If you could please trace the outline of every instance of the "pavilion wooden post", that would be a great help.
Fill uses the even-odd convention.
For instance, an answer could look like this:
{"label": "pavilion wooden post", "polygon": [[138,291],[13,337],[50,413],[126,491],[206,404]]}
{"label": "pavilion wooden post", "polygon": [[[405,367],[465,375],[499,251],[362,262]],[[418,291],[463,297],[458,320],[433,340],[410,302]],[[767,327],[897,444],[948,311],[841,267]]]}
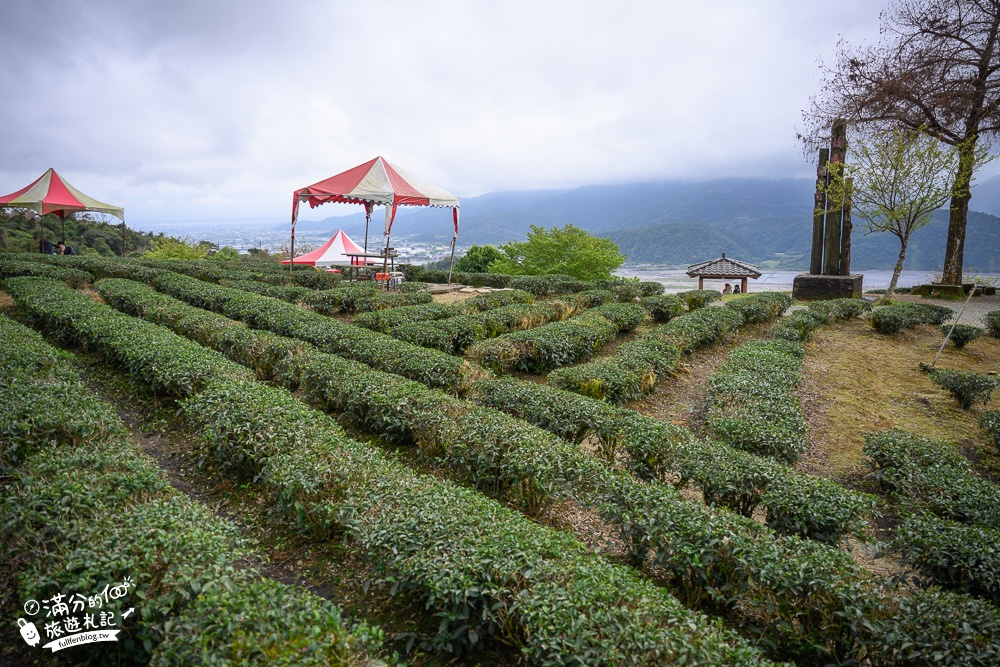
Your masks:
{"label": "pavilion wooden post", "polygon": [[704,277],[699,277],[699,285],[698,289],[701,290],[704,288]]}
{"label": "pavilion wooden post", "polygon": [[748,280],[745,276],[741,278],[741,293],[746,293],[748,288]]}

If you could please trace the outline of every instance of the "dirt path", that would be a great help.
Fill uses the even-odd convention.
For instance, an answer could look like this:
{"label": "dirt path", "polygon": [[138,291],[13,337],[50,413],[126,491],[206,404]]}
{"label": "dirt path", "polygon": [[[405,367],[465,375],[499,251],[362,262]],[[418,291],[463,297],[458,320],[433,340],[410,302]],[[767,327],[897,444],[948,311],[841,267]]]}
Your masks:
{"label": "dirt path", "polygon": [[684,426],[699,436],[703,434],[704,426],[706,390],[708,380],[734,349],[745,342],[760,337],[772,324],[768,323],[748,326],[735,335],[728,336],[722,341],[685,355],[670,376],[661,380],[651,394],[624,405],[642,414],[678,425]]}

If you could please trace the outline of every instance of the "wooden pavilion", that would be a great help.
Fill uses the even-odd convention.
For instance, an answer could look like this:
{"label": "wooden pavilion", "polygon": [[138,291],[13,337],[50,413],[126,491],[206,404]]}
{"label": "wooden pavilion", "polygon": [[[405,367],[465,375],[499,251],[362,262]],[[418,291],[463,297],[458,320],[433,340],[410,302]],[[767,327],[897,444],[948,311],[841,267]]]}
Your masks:
{"label": "wooden pavilion", "polygon": [[757,279],[762,275],[758,267],[749,263],[728,258],[724,252],[721,257],[691,265],[687,269],[687,276],[692,277],[698,277],[699,281],[698,289],[704,289],[704,279],[729,280],[741,279],[741,292],[747,292],[747,278]]}

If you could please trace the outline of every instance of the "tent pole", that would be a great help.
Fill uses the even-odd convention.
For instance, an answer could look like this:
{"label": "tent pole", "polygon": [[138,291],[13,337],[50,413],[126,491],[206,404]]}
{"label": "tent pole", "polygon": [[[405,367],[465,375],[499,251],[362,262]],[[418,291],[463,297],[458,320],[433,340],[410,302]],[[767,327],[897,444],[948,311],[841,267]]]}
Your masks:
{"label": "tent pole", "polygon": [[390,284],[387,271],[388,267],[389,246],[391,235],[388,231],[385,235],[386,237],[386,243],[384,251],[383,264],[383,269],[382,273],[385,278],[386,288],[388,292]]}
{"label": "tent pole", "polygon": [[366,210],[366,228],[364,246],[364,252],[367,253],[367,249],[369,232],[370,212]]}
{"label": "tent pole", "polygon": [[123,260],[127,255],[126,234],[126,225],[124,219],[122,222],[122,256]]}
{"label": "tent pole", "polygon": [[448,280],[447,284],[451,285],[452,274],[453,270],[457,236],[453,236],[451,244],[451,261],[449,271]]}
{"label": "tent pole", "polygon": [[39,217],[41,228],[41,236],[40,251],[43,255],[45,252],[45,237],[44,218],[44,214]]}

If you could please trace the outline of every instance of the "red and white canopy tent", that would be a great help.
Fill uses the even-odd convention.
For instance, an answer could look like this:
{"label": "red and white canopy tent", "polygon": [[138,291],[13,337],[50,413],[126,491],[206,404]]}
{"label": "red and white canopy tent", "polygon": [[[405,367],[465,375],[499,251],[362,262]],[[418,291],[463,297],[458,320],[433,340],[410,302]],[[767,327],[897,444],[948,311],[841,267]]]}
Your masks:
{"label": "red and white canopy tent", "polygon": [[[122,221],[123,257],[125,253],[125,221],[123,208],[104,203],[82,193],[62,178],[53,168],[49,168],[45,173],[25,188],[0,198],[0,208],[23,208],[33,210],[41,216],[51,213],[57,215],[63,222],[63,234],[66,215],[77,212],[90,211],[104,213],[114,216]],[[44,225],[42,225],[41,242],[44,247]]]}
{"label": "red and white canopy tent", "polygon": [[357,258],[348,257],[345,253],[360,253],[364,251],[348,237],[341,229],[336,234],[320,247],[291,260],[282,260],[284,264],[294,263],[319,267],[336,266],[350,266],[359,263]]}
{"label": "red and white canopy tent", "polygon": [[[368,219],[377,204],[385,207],[385,226],[384,233],[386,240],[383,273],[388,260],[388,250],[392,226],[398,206],[424,206],[448,208],[453,209],[454,235],[452,241],[452,264],[458,232],[460,200],[457,196],[426,182],[391,164],[380,156],[363,164],[294,192],[291,225],[291,238],[292,256],[294,256],[294,237],[300,202],[308,202],[311,208],[330,202],[353,203],[364,204]],[[367,229],[365,249],[367,252]]]}

